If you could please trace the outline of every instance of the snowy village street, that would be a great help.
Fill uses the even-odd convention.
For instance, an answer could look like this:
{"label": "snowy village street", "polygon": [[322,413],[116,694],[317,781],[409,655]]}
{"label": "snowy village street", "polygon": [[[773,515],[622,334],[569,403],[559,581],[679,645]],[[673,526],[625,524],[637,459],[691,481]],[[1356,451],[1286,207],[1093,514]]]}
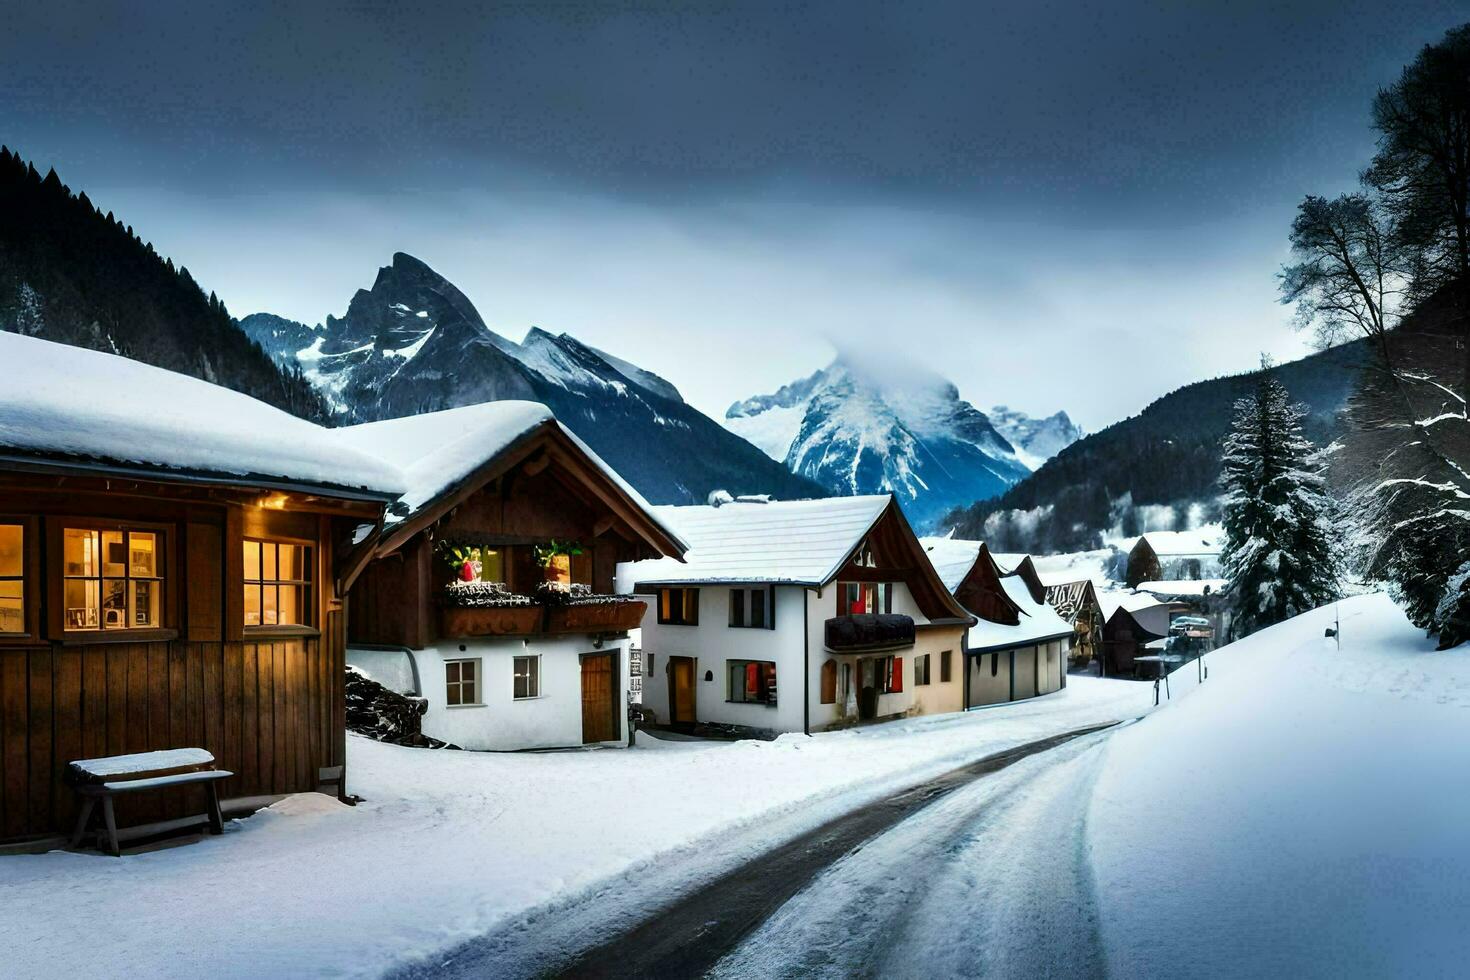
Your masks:
{"label": "snowy village street", "polygon": [[[223,838],[118,860],[61,852],[0,862],[0,909],[10,942],[7,976],[97,972],[125,957],[141,975],[528,975],[564,967],[773,848],[837,817],[980,758],[1048,736],[1145,714],[1149,717],[1030,756],[939,797],[818,874],[714,967],[714,975],[982,975],[1298,975],[1375,974],[1451,972],[1470,947],[1456,921],[1470,902],[1470,835],[1464,823],[1470,753],[1470,669],[1463,654],[1436,655],[1382,595],[1342,602],[1343,650],[1322,639],[1331,607],[1286,623],[1209,656],[1210,680],[1194,691],[1192,665],[1174,675],[1174,700],[1151,714],[1151,685],[1073,677],[1065,691],[1032,702],[836,734],[731,744],[640,740],[639,750],[530,754],[429,752],[352,739],[355,789],[368,800],[354,809],[306,794],[231,826]],[[163,940],[182,931],[187,946]]]}

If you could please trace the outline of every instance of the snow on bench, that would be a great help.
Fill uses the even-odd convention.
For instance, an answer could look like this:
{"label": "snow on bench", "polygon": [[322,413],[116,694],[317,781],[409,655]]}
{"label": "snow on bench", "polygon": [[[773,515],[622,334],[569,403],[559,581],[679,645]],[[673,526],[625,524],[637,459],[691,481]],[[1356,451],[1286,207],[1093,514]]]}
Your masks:
{"label": "snow on bench", "polygon": [[[235,774],[215,768],[214,756],[202,748],[180,748],[69,762],[68,777],[82,802],[70,846],[75,847],[85,834],[94,808],[100,801],[105,825],[106,839],[112,854],[120,855],[120,841],[204,823],[214,835],[223,833],[223,823],[216,783]],[[206,789],[207,810],[204,814],[136,827],[120,832],[116,825],[113,798],[115,794],[164,789],[202,783]]]}
{"label": "snow on bench", "polygon": [[74,781],[89,783],[101,783],[118,776],[141,777],[184,770],[212,769],[216,760],[211,753],[201,748],[180,748],[75,761],[69,762],[69,772]]}

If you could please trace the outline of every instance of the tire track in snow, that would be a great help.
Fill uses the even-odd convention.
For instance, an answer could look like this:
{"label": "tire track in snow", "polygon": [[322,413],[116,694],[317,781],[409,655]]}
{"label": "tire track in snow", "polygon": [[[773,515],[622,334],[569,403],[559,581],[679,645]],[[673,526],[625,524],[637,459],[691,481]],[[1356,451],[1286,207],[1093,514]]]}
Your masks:
{"label": "tire track in snow", "polygon": [[1086,852],[1085,821],[1087,804],[1101,757],[1098,749],[1109,733],[1098,733],[1031,757],[931,805],[844,857],[788,902],[711,970],[711,977],[1088,977],[1106,974],[1097,928],[1097,909]]}

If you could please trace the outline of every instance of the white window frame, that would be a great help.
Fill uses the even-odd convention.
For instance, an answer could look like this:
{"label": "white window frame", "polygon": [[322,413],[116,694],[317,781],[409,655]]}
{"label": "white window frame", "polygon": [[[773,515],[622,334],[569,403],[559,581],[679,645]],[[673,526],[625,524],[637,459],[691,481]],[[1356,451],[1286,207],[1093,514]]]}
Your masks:
{"label": "white window frame", "polygon": [[[525,701],[540,699],[541,659],[541,654],[524,654],[512,656],[512,696],[514,701]],[[532,671],[527,675],[529,680],[534,680],[534,693],[518,696],[515,692],[517,681],[521,675],[518,668],[519,662],[524,660],[532,663]]]}

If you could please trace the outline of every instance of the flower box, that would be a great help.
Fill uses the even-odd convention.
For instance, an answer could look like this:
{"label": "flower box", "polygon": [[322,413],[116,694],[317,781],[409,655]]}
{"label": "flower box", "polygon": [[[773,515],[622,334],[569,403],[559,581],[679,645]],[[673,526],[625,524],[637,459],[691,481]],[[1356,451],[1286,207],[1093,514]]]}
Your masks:
{"label": "flower box", "polygon": [[640,627],[646,607],[643,601],[614,602],[576,604],[551,607],[548,631],[554,633],[600,633],[621,632]]}
{"label": "flower box", "polygon": [[534,604],[503,607],[441,607],[439,611],[440,635],[447,638],[482,636],[521,636],[539,633],[542,629],[543,608]]}

